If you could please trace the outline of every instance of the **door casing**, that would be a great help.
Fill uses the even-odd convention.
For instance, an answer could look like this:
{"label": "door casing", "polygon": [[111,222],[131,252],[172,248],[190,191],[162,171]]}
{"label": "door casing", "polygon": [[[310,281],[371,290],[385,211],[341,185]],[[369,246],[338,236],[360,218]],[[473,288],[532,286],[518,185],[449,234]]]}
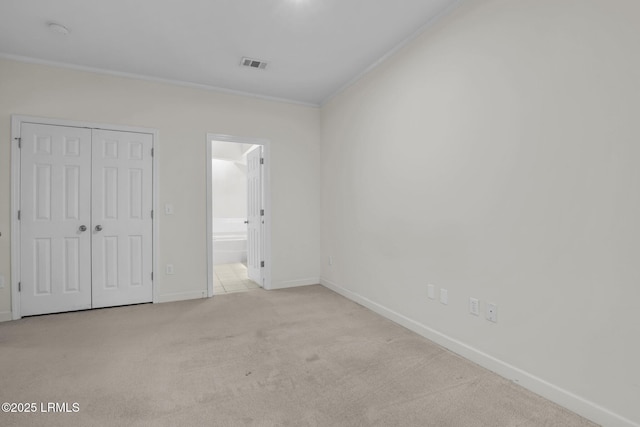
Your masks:
{"label": "door casing", "polygon": [[[11,232],[11,296],[12,320],[21,319],[19,284],[21,280],[20,275],[20,267],[21,263],[20,254],[20,223],[18,217],[18,212],[20,208],[20,152],[18,145],[22,123],[30,123],[96,129],[152,134],[154,153],[152,160],[152,184],[153,188],[152,203],[153,212],[157,214],[158,192],[157,179],[158,175],[157,154],[156,150],[158,139],[158,133],[156,129],[108,124],[96,122],[88,122],[20,115],[12,115],[11,120]],[[158,222],[154,214],[152,237],[152,271],[157,273]],[[155,284],[156,278],[154,276],[153,297],[154,304],[158,301],[158,288]]]}
{"label": "door casing", "polygon": [[262,235],[263,241],[262,245],[263,251],[263,257],[265,264],[262,274],[263,280],[263,288],[270,291],[272,281],[271,276],[272,272],[271,241],[271,204],[270,181],[270,167],[271,163],[270,152],[270,141],[266,139],[234,136],[221,134],[207,133],[206,138],[206,156],[205,160],[207,173],[206,190],[207,213],[206,220],[207,258],[207,293],[209,297],[214,296],[213,287],[213,277],[214,273],[213,256],[213,223],[212,172],[212,141],[232,142],[262,146],[264,162],[262,183],[265,215],[264,216],[264,226]]}

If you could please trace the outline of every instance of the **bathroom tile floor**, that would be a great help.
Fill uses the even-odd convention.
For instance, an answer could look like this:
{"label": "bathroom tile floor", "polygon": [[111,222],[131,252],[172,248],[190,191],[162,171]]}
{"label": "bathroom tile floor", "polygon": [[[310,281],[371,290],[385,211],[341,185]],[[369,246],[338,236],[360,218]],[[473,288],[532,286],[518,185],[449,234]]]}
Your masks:
{"label": "bathroom tile floor", "polygon": [[259,285],[249,279],[247,273],[247,267],[242,263],[234,263],[230,264],[214,265],[214,295],[226,294],[228,293],[243,292],[260,289]]}

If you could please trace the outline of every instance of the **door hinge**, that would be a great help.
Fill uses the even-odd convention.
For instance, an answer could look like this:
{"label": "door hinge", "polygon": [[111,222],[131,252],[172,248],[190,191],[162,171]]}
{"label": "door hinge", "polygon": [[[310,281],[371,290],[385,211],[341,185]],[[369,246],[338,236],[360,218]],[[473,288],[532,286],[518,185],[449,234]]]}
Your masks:
{"label": "door hinge", "polygon": [[151,272],[151,279],[153,282],[153,272]]}
{"label": "door hinge", "polygon": [[18,285],[18,292],[21,292],[21,282],[19,282]]}
{"label": "door hinge", "polygon": [[259,266],[264,267],[265,266],[265,262],[263,261],[261,261],[261,265]]}
{"label": "door hinge", "polygon": [[18,220],[21,220],[21,210],[18,210],[17,217]]}
{"label": "door hinge", "polygon": [[151,155],[153,158],[154,154],[154,148],[152,148],[151,151]]}
{"label": "door hinge", "polygon": [[152,209],[151,211],[151,216],[152,220],[154,216],[154,212]]}
{"label": "door hinge", "polygon": [[261,158],[260,160],[260,164],[264,164],[264,158]]}
{"label": "door hinge", "polygon": [[262,216],[264,216],[264,211],[265,213],[264,209],[261,209],[260,214]]}
{"label": "door hinge", "polygon": [[17,137],[13,139],[17,140],[19,149],[21,149],[21,137]]}

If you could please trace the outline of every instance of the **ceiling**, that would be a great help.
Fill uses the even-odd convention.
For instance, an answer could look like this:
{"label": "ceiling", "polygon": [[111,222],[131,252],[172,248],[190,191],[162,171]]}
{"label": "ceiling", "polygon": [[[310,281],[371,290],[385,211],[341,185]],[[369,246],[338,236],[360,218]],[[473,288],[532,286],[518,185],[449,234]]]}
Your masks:
{"label": "ceiling", "polygon": [[[82,68],[184,83],[319,106],[459,1],[453,0],[0,0],[0,56],[17,59],[43,61]],[[240,67],[241,57],[250,57],[266,61],[268,65],[265,70]],[[53,22],[65,26],[70,32],[64,35],[52,31],[48,24]]]}
{"label": "ceiling", "polygon": [[247,165],[246,164],[246,155],[249,150],[254,147],[254,145],[241,143],[221,141],[213,140],[211,148],[212,152],[212,157],[213,159],[230,161]]}

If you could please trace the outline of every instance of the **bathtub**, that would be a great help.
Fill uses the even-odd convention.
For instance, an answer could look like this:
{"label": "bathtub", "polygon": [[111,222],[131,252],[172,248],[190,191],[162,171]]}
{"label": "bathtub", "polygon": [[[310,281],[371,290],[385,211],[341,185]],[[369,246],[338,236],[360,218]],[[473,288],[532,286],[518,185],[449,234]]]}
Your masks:
{"label": "bathtub", "polygon": [[244,222],[246,218],[214,218],[213,225],[213,264],[215,265],[246,262],[247,258],[247,228]]}

